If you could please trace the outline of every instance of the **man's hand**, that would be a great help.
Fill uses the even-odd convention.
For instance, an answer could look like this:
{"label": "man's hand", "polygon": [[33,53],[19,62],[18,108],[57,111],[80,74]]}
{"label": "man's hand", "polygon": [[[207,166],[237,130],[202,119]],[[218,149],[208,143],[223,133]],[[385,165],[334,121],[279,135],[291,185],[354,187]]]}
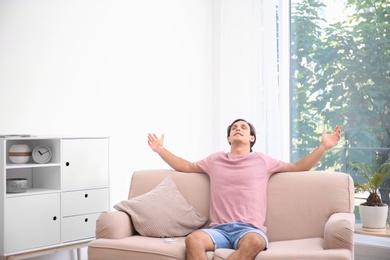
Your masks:
{"label": "man's hand", "polygon": [[331,134],[328,135],[327,136],[325,128],[323,131],[322,137],[322,141],[321,143],[323,147],[327,150],[331,149],[334,146],[338,143],[341,137],[342,126],[336,126]]}
{"label": "man's hand", "polygon": [[148,137],[148,144],[154,152],[158,153],[159,156],[169,165],[174,169],[177,171],[184,172],[193,172],[202,173],[202,172],[201,168],[200,170],[197,165],[179,157],[173,154],[163,147],[164,135],[163,133],[160,139],[156,134],[150,134],[149,132]]}
{"label": "man's hand", "polygon": [[293,172],[302,171],[306,171],[311,169],[314,165],[318,163],[328,150],[337,144],[341,137],[342,126],[336,126],[331,134],[327,135],[325,128],[323,131],[321,144],[318,147],[305,157],[294,163],[289,164],[283,171],[295,171]]}
{"label": "man's hand", "polygon": [[157,138],[159,137],[155,134],[150,134],[149,132],[148,137],[148,144],[154,152],[158,152],[157,153],[163,149],[164,134],[162,134],[161,138]]}

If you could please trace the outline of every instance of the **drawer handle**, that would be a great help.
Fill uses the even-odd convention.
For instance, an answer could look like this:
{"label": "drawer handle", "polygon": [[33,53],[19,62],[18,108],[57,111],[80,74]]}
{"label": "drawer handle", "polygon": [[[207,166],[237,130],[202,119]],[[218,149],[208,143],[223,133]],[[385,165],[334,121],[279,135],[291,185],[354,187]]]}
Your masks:
{"label": "drawer handle", "polygon": [[88,194],[84,194],[86,195],[83,197],[88,198]]}
{"label": "drawer handle", "polygon": [[68,162],[66,162],[66,166],[69,166],[71,164]]}
{"label": "drawer handle", "polygon": [[53,220],[56,221],[57,219],[56,215],[55,217],[54,215]]}
{"label": "drawer handle", "polygon": [[88,218],[85,218],[85,222],[88,222]]}

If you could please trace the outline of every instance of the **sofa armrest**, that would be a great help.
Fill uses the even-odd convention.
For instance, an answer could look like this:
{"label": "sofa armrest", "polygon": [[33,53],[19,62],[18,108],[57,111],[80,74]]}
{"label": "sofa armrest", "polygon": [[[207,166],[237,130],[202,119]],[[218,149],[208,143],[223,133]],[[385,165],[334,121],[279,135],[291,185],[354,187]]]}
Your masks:
{"label": "sofa armrest", "polygon": [[354,231],[355,215],[352,213],[336,213],[331,215],[325,225],[324,232],[324,236],[323,245],[324,249],[333,249],[342,248],[347,249],[353,252],[354,242]]}
{"label": "sofa armrest", "polygon": [[108,211],[100,214],[96,222],[96,238],[100,238],[117,239],[131,236],[137,234],[134,228],[130,217],[125,212],[117,211]]}

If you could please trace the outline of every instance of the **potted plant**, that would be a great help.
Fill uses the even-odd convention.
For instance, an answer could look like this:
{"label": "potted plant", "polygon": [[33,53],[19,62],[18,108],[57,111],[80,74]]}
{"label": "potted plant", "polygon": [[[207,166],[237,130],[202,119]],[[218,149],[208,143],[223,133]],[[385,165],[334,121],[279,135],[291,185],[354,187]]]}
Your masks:
{"label": "potted plant", "polygon": [[360,216],[362,223],[363,229],[370,230],[382,230],[386,228],[386,222],[388,211],[388,205],[383,202],[378,192],[379,188],[385,180],[390,174],[390,158],[379,167],[378,171],[375,171],[372,166],[364,163],[358,162],[354,162],[350,163],[350,166],[353,171],[358,173],[362,175],[365,179],[365,183],[354,183],[355,188],[355,192],[368,192],[369,194],[365,202],[359,205],[359,210]]}

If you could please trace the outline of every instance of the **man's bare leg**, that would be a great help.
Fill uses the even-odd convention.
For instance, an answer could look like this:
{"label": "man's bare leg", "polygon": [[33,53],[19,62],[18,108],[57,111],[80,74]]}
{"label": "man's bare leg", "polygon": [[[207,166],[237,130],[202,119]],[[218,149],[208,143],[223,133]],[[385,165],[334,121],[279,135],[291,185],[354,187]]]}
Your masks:
{"label": "man's bare leg", "polygon": [[214,244],[212,240],[208,234],[202,231],[195,231],[186,237],[185,244],[186,242],[186,259],[189,260],[207,260],[206,252],[209,251],[213,251],[214,249]]}
{"label": "man's bare leg", "polygon": [[260,235],[252,232],[253,233],[248,233],[242,237],[239,241],[237,246],[237,250],[233,253],[226,259],[230,260],[253,260],[259,252],[260,252],[264,250],[266,246],[266,242],[264,238]]}

